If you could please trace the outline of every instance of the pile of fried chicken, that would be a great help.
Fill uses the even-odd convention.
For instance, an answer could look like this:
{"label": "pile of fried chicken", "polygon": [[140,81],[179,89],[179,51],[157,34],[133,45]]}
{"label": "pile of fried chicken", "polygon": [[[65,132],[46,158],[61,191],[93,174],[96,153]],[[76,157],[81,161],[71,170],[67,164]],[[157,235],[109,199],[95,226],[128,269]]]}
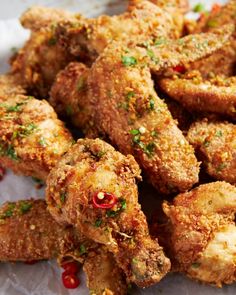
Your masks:
{"label": "pile of fried chicken", "polygon": [[[0,164],[16,173],[41,179],[46,183],[45,200],[26,200],[5,203],[0,210],[0,261],[9,262],[57,259],[59,264],[65,261],[75,260],[82,264],[86,274],[88,287],[93,295],[127,294],[129,285],[134,284],[140,287],[147,287],[157,283],[171,271],[184,273],[193,279],[220,287],[224,284],[232,284],[236,279],[236,229],[235,224],[236,202],[236,53],[236,0],[231,0],[223,6],[215,6],[209,13],[203,12],[197,22],[184,19],[189,7],[187,0],[130,0],[127,11],[120,15],[112,16],[105,15],[89,19],[79,14],[74,14],[57,9],[34,6],[22,15],[20,21],[24,28],[31,30],[30,38],[10,60],[11,70],[0,77]],[[163,197],[161,212],[149,225],[138,201],[138,183],[143,179],[155,188],[157,197]],[[84,137],[76,141],[64,122],[83,133]]]}

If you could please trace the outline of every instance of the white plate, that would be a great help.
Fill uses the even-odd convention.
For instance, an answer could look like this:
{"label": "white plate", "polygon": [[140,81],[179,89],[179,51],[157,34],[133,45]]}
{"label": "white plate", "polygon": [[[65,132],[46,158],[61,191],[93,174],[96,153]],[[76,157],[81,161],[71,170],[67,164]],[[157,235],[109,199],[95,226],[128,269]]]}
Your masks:
{"label": "white plate", "polygon": [[[8,1],[0,0],[0,36],[1,40],[0,45],[0,72],[5,72],[7,69],[7,58],[10,56],[12,48],[21,46],[28,36],[28,32],[21,28],[16,18],[28,7],[33,4],[46,5],[52,7],[62,7],[62,8],[83,13],[88,16],[95,16],[105,12],[110,14],[122,12],[126,4],[126,1],[92,0],[88,1],[80,0],[60,0],[56,1],[44,0],[37,1],[27,0],[14,0]],[[23,264],[0,264],[0,295],[54,295],[58,294],[65,295],[69,294],[72,295],[78,294],[83,295],[88,294],[88,290],[85,285],[84,276],[81,272],[82,283],[80,287],[73,291],[69,291],[62,286],[60,276],[60,271],[55,262],[42,262],[31,266]],[[170,274],[158,284],[145,290],[134,288],[132,295],[155,295],[159,294],[178,295],[221,295],[225,294],[232,295],[236,293],[236,285],[226,286],[220,290],[209,286],[205,286],[194,282],[181,275],[175,274]],[[7,200],[15,200],[30,197],[43,197],[43,190],[35,190],[34,183],[31,178],[15,176],[9,170],[3,182],[0,182],[0,201],[1,203]],[[210,7],[214,1],[205,0],[206,7]],[[194,0],[190,3],[194,5],[200,1]],[[223,3],[223,0],[218,2]]]}

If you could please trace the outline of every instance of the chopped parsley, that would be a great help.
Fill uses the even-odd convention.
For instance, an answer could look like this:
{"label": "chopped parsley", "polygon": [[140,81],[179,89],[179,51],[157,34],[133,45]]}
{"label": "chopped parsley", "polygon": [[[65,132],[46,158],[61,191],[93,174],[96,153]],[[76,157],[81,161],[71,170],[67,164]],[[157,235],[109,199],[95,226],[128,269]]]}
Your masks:
{"label": "chopped parsley", "polygon": [[22,201],[21,200],[19,209],[21,214],[24,214],[28,212],[32,207],[32,203],[31,203],[27,201]]}
{"label": "chopped parsley", "polygon": [[152,97],[150,97],[149,104],[149,106],[150,110],[154,110],[155,108],[155,103]]}
{"label": "chopped parsley", "polygon": [[97,219],[95,223],[95,227],[100,227],[102,223],[102,220],[101,219]]}
{"label": "chopped parsley", "polygon": [[143,151],[149,157],[153,156],[154,152],[156,146],[154,142],[150,142],[146,144],[144,144],[141,140],[141,134],[139,129],[132,129],[131,131],[130,129],[130,134],[133,135],[132,139],[133,143],[139,146]]}
{"label": "chopped parsley", "polygon": [[195,262],[197,263],[192,263],[192,267],[195,268],[199,268],[201,265],[202,264]]}
{"label": "chopped parsley", "polygon": [[122,56],[122,61],[123,65],[127,66],[125,67],[131,66],[135,66],[137,63],[137,59],[135,57],[131,56]]}
{"label": "chopped parsley", "polygon": [[228,166],[224,163],[221,163],[221,165],[220,163],[216,169],[216,172],[219,173],[220,172]]}
{"label": "chopped parsley", "polygon": [[47,145],[47,143],[44,137],[41,137],[39,141],[39,143],[42,147],[46,147]]}
{"label": "chopped parsley", "polygon": [[10,106],[6,108],[6,111],[9,112],[20,112],[22,110],[21,107],[24,103],[16,103],[16,105],[14,106]]}
{"label": "chopped parsley", "polygon": [[9,203],[7,209],[0,215],[0,219],[4,219],[8,218],[12,216],[16,205],[13,203]]}
{"label": "chopped parsley", "polygon": [[86,87],[86,85],[85,80],[83,76],[81,76],[78,81],[77,86],[77,90],[80,91],[84,90]]}
{"label": "chopped parsley", "polygon": [[86,253],[87,253],[86,247],[82,244],[81,243],[79,250],[79,254],[82,255]]}
{"label": "chopped parsley", "polygon": [[57,41],[58,40],[54,37],[51,37],[48,41],[48,45],[51,46],[52,46],[56,45]]}
{"label": "chopped parsley", "polygon": [[218,137],[222,137],[223,134],[221,130],[216,131],[216,134],[214,134]]}
{"label": "chopped parsley", "polygon": [[210,140],[209,142],[206,138],[203,143],[203,144],[205,147],[209,147],[210,143]]}
{"label": "chopped parsley", "polygon": [[204,12],[206,10],[204,4],[200,3],[199,3],[195,5],[193,9],[193,12],[198,13]]}
{"label": "chopped parsley", "polygon": [[157,64],[159,62],[159,58],[156,57],[153,51],[154,50],[148,49],[147,50],[147,54],[151,59],[153,62]]}
{"label": "chopped parsley", "polygon": [[60,199],[61,203],[65,203],[66,197],[66,192],[64,192],[60,194]]}
{"label": "chopped parsley", "polygon": [[126,94],[126,98],[129,100],[136,95],[135,94],[133,91],[130,91]]}
{"label": "chopped parsley", "polygon": [[167,43],[167,39],[163,38],[158,38],[160,39],[156,39],[154,43],[154,45],[158,46],[163,45]]}
{"label": "chopped parsley", "polygon": [[120,207],[116,210],[109,210],[106,212],[106,216],[110,218],[111,216],[111,218],[115,217],[127,208],[126,200],[122,198],[119,199]]}
{"label": "chopped parsley", "polygon": [[216,20],[212,19],[207,22],[207,25],[209,28],[213,28],[218,27],[218,22]]}

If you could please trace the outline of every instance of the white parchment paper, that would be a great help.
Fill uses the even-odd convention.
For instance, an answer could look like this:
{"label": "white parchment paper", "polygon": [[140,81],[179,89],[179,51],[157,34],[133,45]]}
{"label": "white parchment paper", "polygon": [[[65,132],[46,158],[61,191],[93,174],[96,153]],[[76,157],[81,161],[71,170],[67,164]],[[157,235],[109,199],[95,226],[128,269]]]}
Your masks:
{"label": "white parchment paper", "polygon": [[[26,265],[21,263],[13,264],[0,264],[0,295],[54,295],[58,294],[65,295],[73,295],[77,294],[84,295],[89,293],[85,281],[83,273],[80,274],[81,284],[77,290],[69,291],[64,288],[61,282],[61,272],[55,262],[41,262],[34,265]],[[20,25],[16,17],[29,6],[36,3],[36,1],[28,0],[20,0],[6,1],[0,0],[1,7],[0,16],[0,72],[3,73],[8,70],[7,60],[15,49],[20,47],[29,36],[29,32],[23,29]],[[170,274],[157,285],[144,290],[133,287],[132,295],[154,295],[158,294],[179,295],[232,295],[236,293],[236,285],[226,286],[221,289],[217,289],[213,287],[207,286],[194,282],[183,276],[178,274]],[[100,0],[76,0],[60,0],[56,1],[44,0],[39,0],[37,4],[64,8],[74,11],[79,11],[89,16],[95,16],[104,12],[109,14],[121,12],[127,3],[122,0],[118,1]],[[13,175],[9,170],[0,185],[0,203],[10,200],[24,199],[32,197],[37,198],[43,198],[44,193],[44,189],[38,190],[35,187],[35,182],[29,177],[22,177]],[[205,0],[205,4],[208,8],[216,1]],[[194,0],[190,3],[194,5],[200,1]],[[152,197],[149,197],[149,202],[152,203]],[[224,0],[218,2],[223,4]],[[7,16],[14,19],[7,19]]]}

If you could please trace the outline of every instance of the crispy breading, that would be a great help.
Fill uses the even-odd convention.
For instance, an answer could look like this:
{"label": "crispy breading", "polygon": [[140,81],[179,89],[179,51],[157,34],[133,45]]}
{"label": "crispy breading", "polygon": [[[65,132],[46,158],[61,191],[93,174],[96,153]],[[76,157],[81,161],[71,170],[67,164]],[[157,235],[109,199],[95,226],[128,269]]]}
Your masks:
{"label": "crispy breading", "polygon": [[124,274],[115,262],[113,254],[108,251],[106,247],[102,246],[96,251],[91,251],[87,256],[83,265],[83,269],[86,273],[87,285],[89,288],[91,295],[122,295],[127,294],[127,284],[125,279]]}
{"label": "crispy breading", "polygon": [[99,54],[113,41],[120,41],[126,43],[131,39],[135,39],[135,41],[140,42],[151,39],[176,35],[174,20],[170,14],[157,6],[147,1],[139,1],[133,5],[129,5],[129,11],[117,16],[112,16],[102,15],[95,19],[89,19],[85,21],[71,21],[59,22],[57,29],[58,38],[63,46],[67,48],[74,56],[84,57],[85,61],[89,60],[94,61]]}
{"label": "crispy breading", "polygon": [[[169,261],[165,256],[162,249],[155,240],[152,240],[149,235],[146,219],[138,202],[138,192],[135,180],[140,178],[140,169],[132,156],[124,156],[118,152],[110,145],[99,139],[94,140],[88,139],[80,139],[58,163],[56,167],[52,169],[47,179],[47,184],[46,195],[49,211],[58,222],[72,224],[87,237],[99,243],[106,245],[108,250],[113,253],[119,267],[121,267],[129,281],[136,283],[139,287],[146,287],[158,282],[168,271],[170,267]],[[107,192],[113,194],[118,198],[116,204],[108,210],[93,207],[94,194],[101,192]]]}
{"label": "crispy breading", "polygon": [[46,7],[35,5],[34,5],[28,9],[21,15],[20,20],[21,23],[24,28],[29,29],[32,31],[37,31],[48,26],[54,25],[56,23],[60,21],[68,19],[68,20],[73,18],[75,17],[79,18],[83,16],[77,15],[76,16],[70,12],[60,9]]}
{"label": "crispy breading", "polygon": [[60,255],[66,255],[67,251],[71,252],[75,250],[79,244],[78,239],[72,227],[64,227],[58,224],[52,217],[46,209],[47,206],[45,200],[34,200],[23,200],[15,202],[8,202],[0,207],[0,261],[9,261],[13,262],[20,261],[45,260],[56,258]]}
{"label": "crispy breading", "polygon": [[236,232],[235,223],[236,201],[236,188],[225,182],[214,182],[199,186],[191,191],[177,196],[171,204],[164,202],[163,209],[169,220],[164,229],[158,233],[164,235],[161,239],[167,243],[168,253],[172,260],[174,270],[186,273],[191,278],[207,283],[213,284],[219,287],[224,283],[229,284],[234,283],[236,279],[235,272],[235,255],[236,251],[235,247],[236,243],[235,240]]}
{"label": "crispy breading", "polygon": [[20,78],[18,74],[14,75],[10,74],[6,74],[4,75],[0,75],[0,100],[6,100],[11,97],[17,95],[22,95],[26,94],[25,90],[24,89],[19,83]]}
{"label": "crispy breading", "polygon": [[[213,73],[217,75],[230,76],[235,75],[236,51],[236,32],[231,38],[229,44],[223,47],[215,53],[208,57],[193,63],[190,66],[191,69],[196,69],[200,71],[204,78],[208,78],[209,74]],[[236,13],[236,0],[231,0],[217,10],[213,9],[209,15],[205,14],[202,15],[194,31],[196,33],[203,32],[207,32],[211,31],[217,27],[221,27],[226,24],[230,23],[234,23],[236,26],[236,21],[235,17]]]}
{"label": "crispy breading", "polygon": [[218,180],[224,180],[232,184],[236,184],[236,125],[225,122],[208,122],[208,120],[204,120],[199,122],[194,123],[189,130],[187,138],[194,147],[207,172],[209,175]]}
{"label": "crispy breading", "polygon": [[165,78],[158,81],[158,84],[162,90],[172,98],[178,101],[186,108],[192,111],[205,112],[209,112],[222,115],[225,115],[235,120],[236,118],[236,78],[234,77],[227,78],[217,77],[217,76],[212,79],[205,80],[198,71],[189,72],[183,76],[175,76],[171,78]]}
{"label": "crispy breading", "polygon": [[19,51],[16,56],[12,59],[11,64],[11,72],[19,75],[19,79],[18,83],[21,83],[23,87],[27,89],[31,94],[44,98],[48,98],[48,93],[57,73],[62,69],[73,59],[71,55],[63,48],[59,45],[57,40],[54,34],[54,28],[48,27],[31,33],[31,37]]}
{"label": "crispy breading", "polygon": [[[160,7],[168,9],[174,9],[179,10],[183,13],[185,13],[190,9],[189,2],[188,0],[149,0],[153,3],[159,6]],[[135,1],[137,0],[133,0]]]}
{"label": "crispy breading", "polygon": [[11,97],[0,97],[0,164],[11,169],[16,173],[33,176],[45,180],[49,172],[55,165],[58,160],[69,148],[72,144],[73,139],[70,133],[59,119],[51,106],[44,100],[40,101],[30,96],[18,95]]}
{"label": "crispy breading", "polygon": [[87,277],[87,283],[92,293],[90,294],[102,295],[105,288],[107,293],[121,295],[126,294],[127,290],[127,284],[123,272],[117,265],[112,254],[108,252],[106,248],[98,244],[87,239],[72,227],[59,225],[52,217],[48,211],[46,202],[43,200],[32,200],[23,200],[15,202],[8,202],[0,207],[0,262],[16,262],[23,261],[28,262],[32,261],[47,260],[57,258],[59,264],[63,264],[72,258],[85,265],[83,267]]}

